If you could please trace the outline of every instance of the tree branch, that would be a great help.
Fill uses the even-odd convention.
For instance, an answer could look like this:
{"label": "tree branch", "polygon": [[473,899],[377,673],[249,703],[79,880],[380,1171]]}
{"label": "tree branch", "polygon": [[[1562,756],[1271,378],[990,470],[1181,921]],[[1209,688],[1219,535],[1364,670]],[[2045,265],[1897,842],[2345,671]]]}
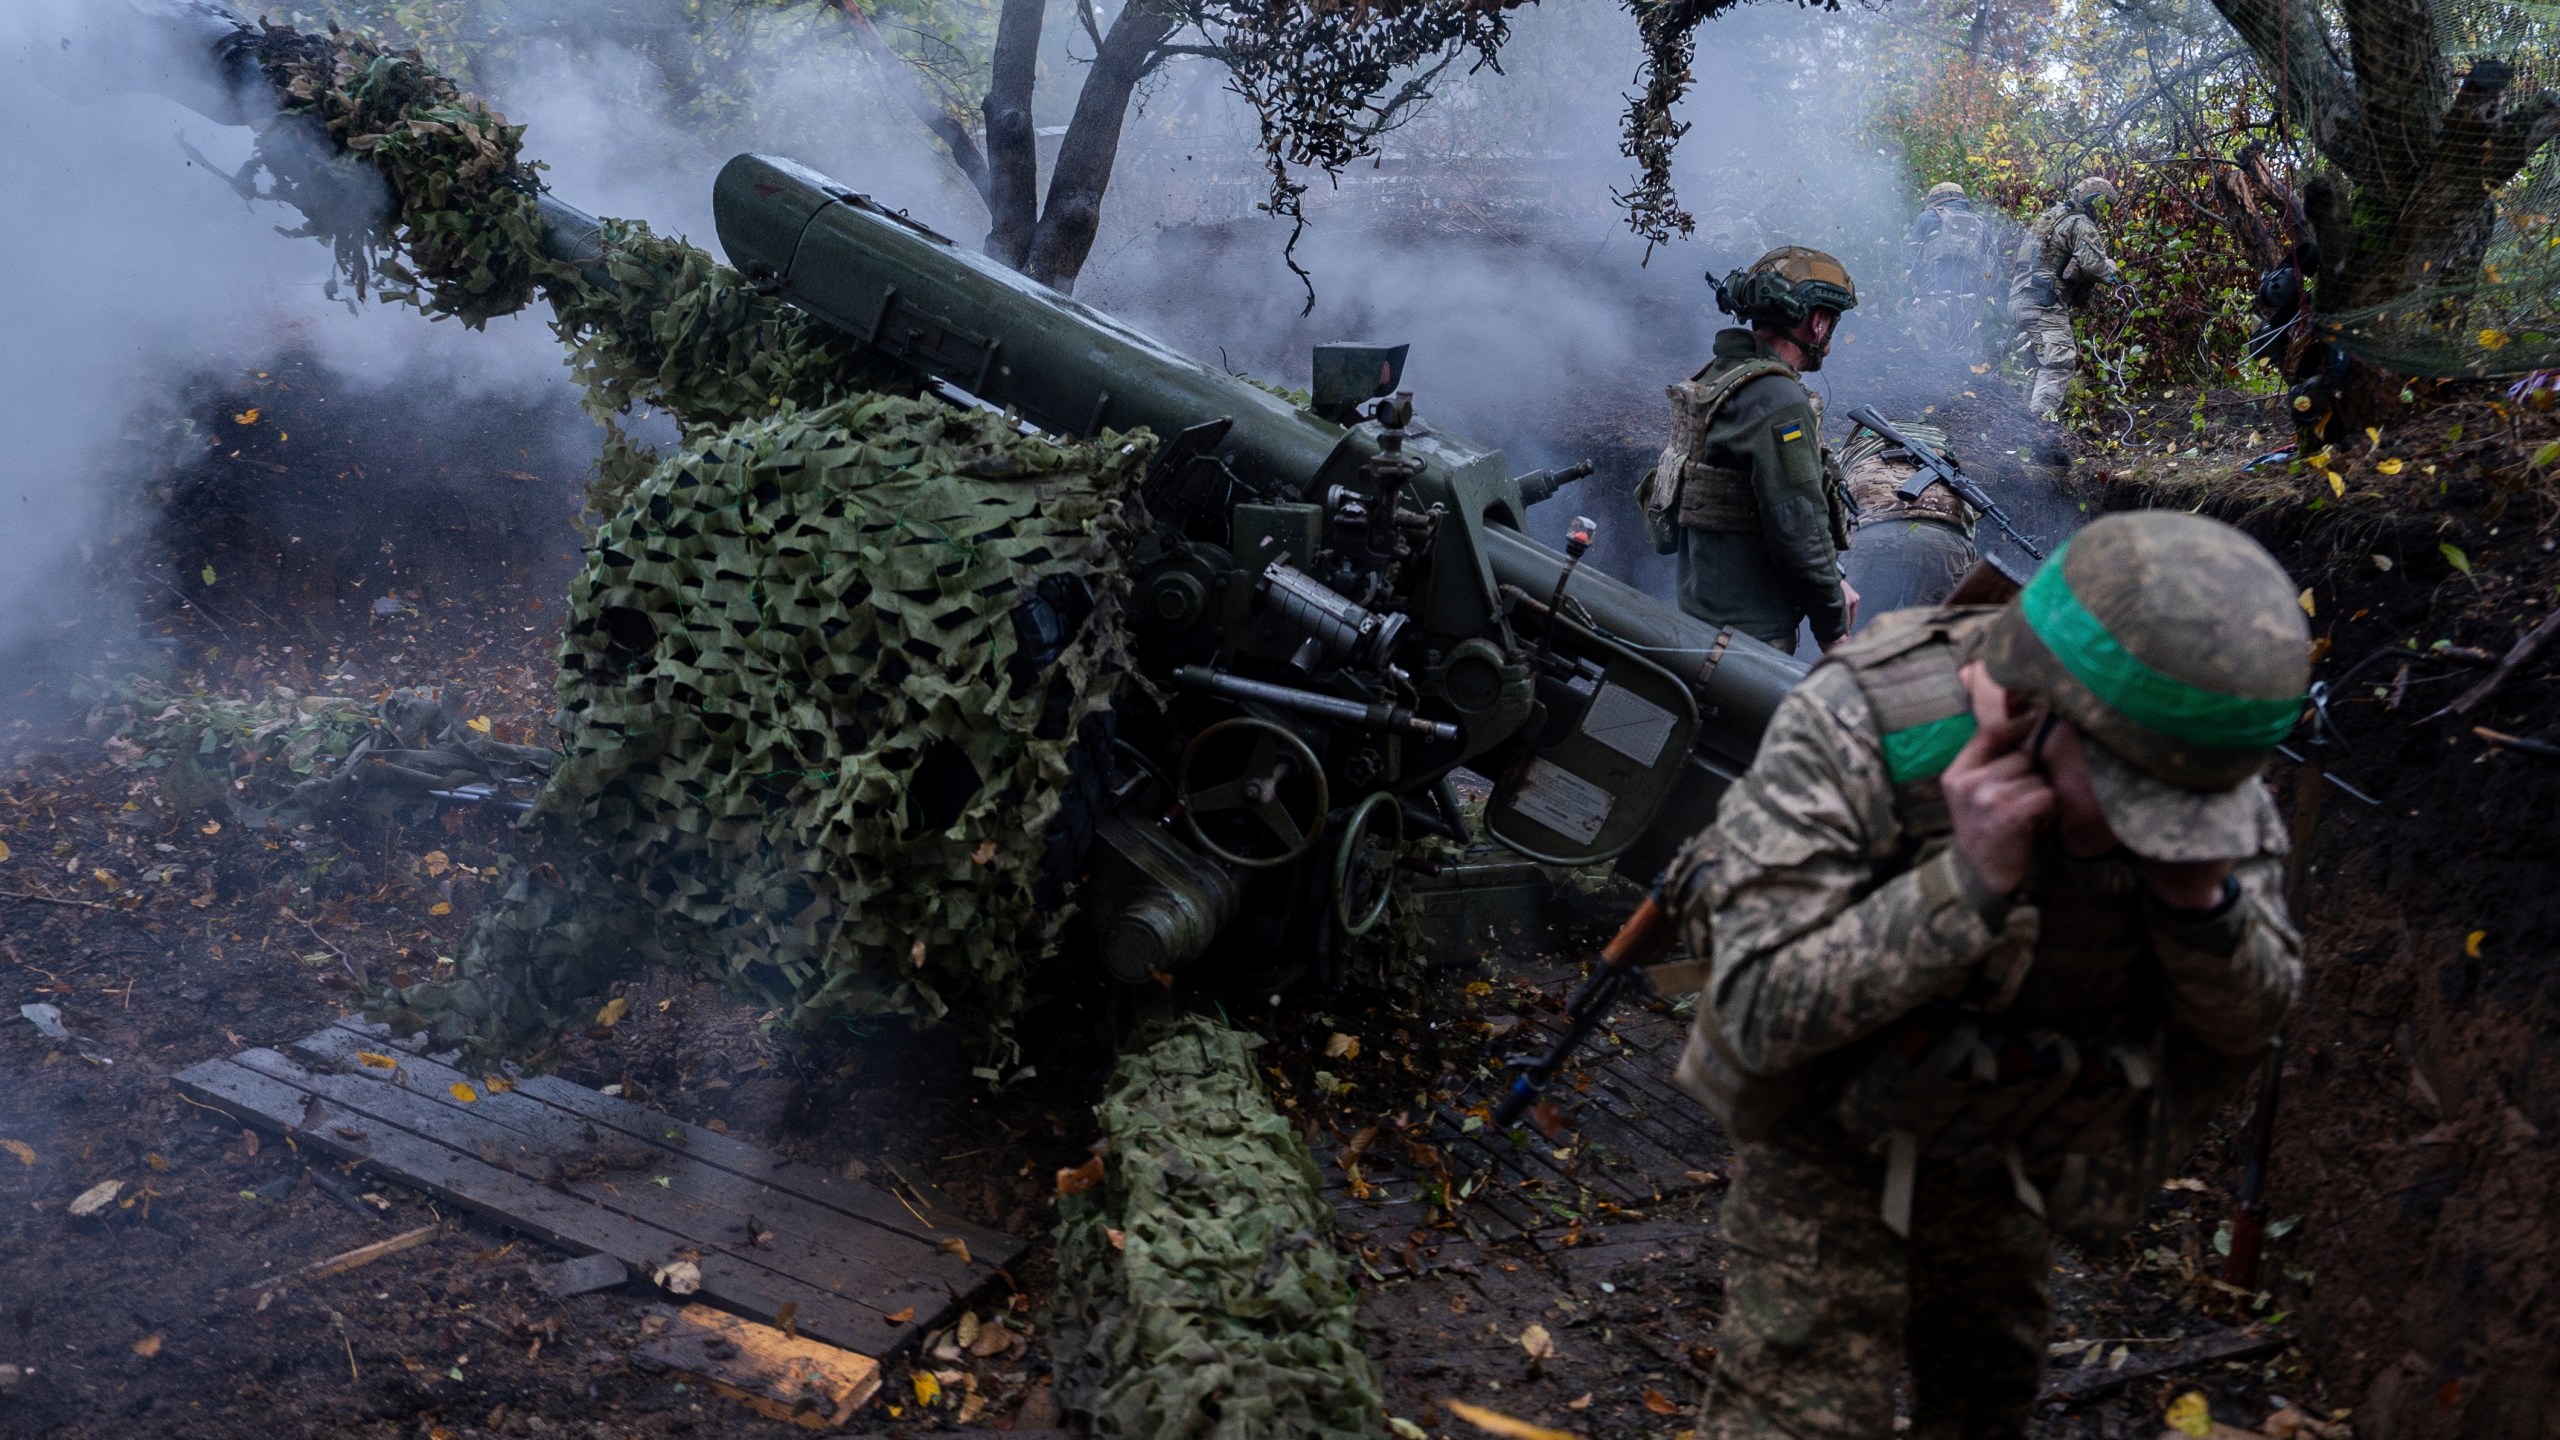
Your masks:
{"label": "tree branch", "polygon": [[2280,104],[2316,150],[2360,185],[2371,182],[2374,162],[2365,141],[2357,88],[2332,51],[2316,5],[2306,0],[2211,0],[2215,8],[2249,48],[2277,90]]}
{"label": "tree branch", "polygon": [[892,49],[856,0],[839,0],[839,9],[902,102],[928,131],[941,141],[955,165],[984,200],[990,197],[988,165],[964,123],[933,97],[925,93],[905,59]]}

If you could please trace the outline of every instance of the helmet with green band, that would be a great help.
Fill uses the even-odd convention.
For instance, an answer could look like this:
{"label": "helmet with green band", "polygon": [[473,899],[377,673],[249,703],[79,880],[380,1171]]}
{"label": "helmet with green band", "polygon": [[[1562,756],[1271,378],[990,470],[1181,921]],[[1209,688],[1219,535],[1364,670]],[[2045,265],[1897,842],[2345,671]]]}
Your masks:
{"label": "helmet with green band", "polygon": [[2056,550],[1985,636],[1981,653],[1992,678],[2010,690],[2044,701],[2093,741],[2092,772],[2111,823],[2135,851],[2165,859],[2225,858],[2246,852],[2247,837],[2238,836],[2240,791],[2299,718],[2309,676],[2309,629],[2293,584],[2279,563],[2250,537],[2216,520],[2171,511],[2102,516]]}
{"label": "helmet with green band", "polygon": [[1858,304],[1853,280],[1842,264],[1828,253],[1801,246],[1785,246],[1769,251],[1749,267],[1729,273],[1722,281],[1713,281],[1721,310],[1745,321],[1784,330],[1794,328],[1819,309],[1842,313]]}

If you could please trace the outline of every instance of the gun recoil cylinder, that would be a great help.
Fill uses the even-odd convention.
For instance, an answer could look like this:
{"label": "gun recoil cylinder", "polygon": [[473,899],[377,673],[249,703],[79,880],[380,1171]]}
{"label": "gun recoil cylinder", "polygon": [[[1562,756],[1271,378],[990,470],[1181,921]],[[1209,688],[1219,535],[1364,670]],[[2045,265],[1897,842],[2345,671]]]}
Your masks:
{"label": "gun recoil cylinder", "polygon": [[1459,734],[1457,725],[1418,717],[1409,708],[1379,703],[1366,703],[1246,678],[1195,666],[1183,666],[1174,671],[1175,682],[1183,687],[1236,699],[1254,701],[1314,716],[1372,729],[1406,732],[1439,741],[1454,741]]}

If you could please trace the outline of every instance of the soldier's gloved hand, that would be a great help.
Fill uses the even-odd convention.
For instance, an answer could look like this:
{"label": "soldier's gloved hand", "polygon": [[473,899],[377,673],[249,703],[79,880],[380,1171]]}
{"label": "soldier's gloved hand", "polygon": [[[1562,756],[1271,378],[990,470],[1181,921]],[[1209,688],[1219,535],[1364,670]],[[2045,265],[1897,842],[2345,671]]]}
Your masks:
{"label": "soldier's gloved hand", "polygon": [[1953,846],[1977,877],[1996,895],[2006,896],[2021,888],[2032,871],[2038,832],[2050,821],[2056,805],[2052,787],[2022,748],[2039,717],[2032,713],[2011,716],[2008,692],[1989,677],[1981,662],[1973,661],[1959,672],[1972,700],[1977,729],[1939,778],[1954,826]]}

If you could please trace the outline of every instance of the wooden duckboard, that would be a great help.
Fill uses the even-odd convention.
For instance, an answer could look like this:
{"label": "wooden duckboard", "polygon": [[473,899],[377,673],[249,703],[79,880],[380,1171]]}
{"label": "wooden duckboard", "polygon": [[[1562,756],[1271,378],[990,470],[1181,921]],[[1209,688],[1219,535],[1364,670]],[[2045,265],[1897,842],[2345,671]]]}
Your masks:
{"label": "wooden duckboard", "polygon": [[841,1426],[881,1388],[880,1365],[873,1359],[801,1338],[697,1303],[678,1310],[661,1307],[656,1317],[666,1328],[635,1351],[634,1360],[645,1367],[672,1372],[772,1418],[815,1430]]}
{"label": "wooden duckboard", "polygon": [[363,1021],[346,1020],[293,1044],[287,1052],[258,1048],[198,1064],[175,1077],[182,1092],[196,1101],[579,1255],[607,1253],[644,1278],[688,1258],[700,1268],[699,1290],[689,1297],[766,1324],[788,1315],[797,1333],[870,1358],[901,1355],[1026,1252],[1027,1243],[946,1215],[920,1194],[899,1194],[839,1177],[556,1077],[524,1077],[503,1090]]}

